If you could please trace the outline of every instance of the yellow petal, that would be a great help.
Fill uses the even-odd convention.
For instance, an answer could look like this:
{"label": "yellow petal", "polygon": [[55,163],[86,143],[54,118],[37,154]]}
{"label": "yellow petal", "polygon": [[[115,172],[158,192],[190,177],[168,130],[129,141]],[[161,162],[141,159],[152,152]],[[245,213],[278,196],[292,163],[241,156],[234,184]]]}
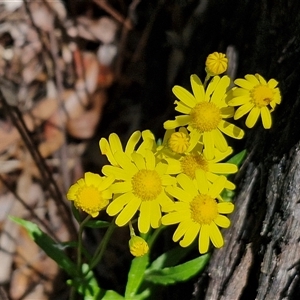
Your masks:
{"label": "yellow petal", "polygon": [[226,140],[221,132],[217,129],[212,131],[215,146],[220,152],[224,152],[227,151],[228,147],[227,141]]}
{"label": "yellow petal", "polygon": [[[243,95],[241,96],[235,97],[228,102],[228,105],[233,106],[240,106],[245,104],[251,101],[251,96],[250,98],[249,92],[247,95]],[[244,89],[243,91],[245,91]]]}
{"label": "yellow petal", "polygon": [[199,246],[198,244],[200,254],[206,253],[208,251],[209,245],[209,225],[206,224],[201,226],[199,237]]}
{"label": "yellow petal", "polygon": [[180,242],[180,246],[182,247],[186,247],[190,245],[195,239],[199,233],[200,228],[200,224],[198,223],[192,222],[191,225],[186,232],[183,239]]}
{"label": "yellow petal", "polygon": [[195,106],[196,102],[196,100],[194,96],[188,91],[184,88],[180,86],[177,85],[172,88],[172,91],[177,98],[183,102],[186,106],[191,107],[191,108]]}
{"label": "yellow petal", "polygon": [[222,77],[218,83],[218,84],[216,87],[212,97],[211,98],[211,102],[215,102],[218,107],[218,103],[222,101],[226,92],[227,89],[230,84],[230,79],[227,75],[223,76]]}
{"label": "yellow petal", "polygon": [[210,164],[209,165],[209,171],[214,173],[221,174],[233,174],[237,172],[238,171],[238,167],[234,164],[228,163],[212,163]]}
{"label": "yellow petal", "polygon": [[259,79],[258,81],[257,77],[252,74],[248,74],[244,76],[246,77],[245,78],[255,86],[260,84]]}
{"label": "yellow petal", "polygon": [[221,120],[219,125],[218,127],[222,132],[231,137],[237,139],[242,139],[244,136],[244,131],[240,128],[235,125],[223,120]]}
{"label": "yellow petal", "polygon": [[186,220],[182,222],[178,225],[178,226],[173,235],[173,238],[172,238],[174,242],[177,242],[183,235],[184,237],[184,235],[190,226],[192,222],[191,220]]}
{"label": "yellow petal", "polygon": [[234,118],[236,120],[240,118],[249,112],[254,106],[255,105],[251,102],[248,102],[244,104],[237,109],[235,113]]}
{"label": "yellow petal", "polygon": [[139,231],[143,233],[147,233],[149,231],[150,227],[150,201],[143,201],[140,206],[140,215],[138,219],[138,227]]}
{"label": "yellow petal", "polygon": [[179,101],[175,101],[176,106],[175,109],[175,110],[184,114],[190,114],[191,110],[191,108],[187,106],[183,103]]}
{"label": "yellow petal", "polygon": [[253,108],[250,112],[246,120],[246,125],[248,128],[252,128],[255,124],[257,121],[260,114],[260,108],[256,107],[253,107]]}
{"label": "yellow petal", "polygon": [[253,89],[255,85],[252,83],[244,79],[237,79],[233,82],[237,85],[245,89],[249,90]]}
{"label": "yellow petal", "polygon": [[130,137],[127,143],[125,150],[125,152],[128,156],[132,154],[134,150],[141,137],[141,132],[139,131],[135,131]]}
{"label": "yellow petal", "polygon": [[270,129],[272,125],[272,121],[270,112],[268,108],[266,107],[262,107],[261,110],[261,114],[263,126],[266,129]]}
{"label": "yellow petal", "polygon": [[[152,228],[158,228],[161,224],[161,210],[160,206],[157,201],[147,201],[150,202],[150,223]],[[147,231],[142,232],[145,233],[149,231]]]}
{"label": "yellow petal", "polygon": [[106,211],[109,216],[113,216],[120,212],[127,203],[130,202],[132,197],[130,196],[133,196],[132,193],[125,193],[127,194],[123,194],[112,201],[108,206],[106,210]]}
{"label": "yellow petal", "polygon": [[272,89],[276,88],[277,84],[278,86],[278,81],[277,81],[274,79],[270,79],[268,82],[268,86]]}
{"label": "yellow petal", "polygon": [[204,154],[207,159],[210,160],[214,158],[214,141],[212,132],[204,132],[203,134]]}
{"label": "yellow petal", "polygon": [[218,178],[214,181],[212,186],[210,187],[209,192],[208,194],[213,198],[217,198],[218,195],[220,195],[224,188],[226,180],[227,180],[225,176],[221,175],[222,176],[218,176]]}
{"label": "yellow petal", "polygon": [[117,165],[117,163],[114,157],[110,147],[109,143],[105,138],[101,138],[99,142],[99,146],[100,148],[101,154],[106,155],[107,158],[109,162],[113,165]]}
{"label": "yellow petal", "polygon": [[227,217],[222,215],[218,215],[214,221],[216,224],[217,225],[220,227],[224,228],[228,228],[230,225],[230,221]]}
{"label": "yellow petal", "polygon": [[232,213],[234,209],[234,205],[230,202],[221,202],[223,203],[218,203],[218,212],[222,214],[227,214]]}
{"label": "yellow petal", "polygon": [[133,217],[137,211],[141,203],[141,201],[135,197],[134,197],[124,208],[120,213],[116,219],[115,222],[119,227],[123,226],[129,222]]}
{"label": "yellow petal", "polygon": [[185,191],[190,195],[193,197],[195,197],[197,194],[198,193],[197,188],[193,182],[189,177],[184,174],[181,174],[177,176],[177,180],[179,184],[183,189]]}
{"label": "yellow petal", "polygon": [[[175,198],[181,201],[186,202],[190,202],[192,200],[192,196],[186,191],[178,187],[174,186],[167,186],[165,189],[166,192]],[[179,175],[183,175],[185,174],[181,174]]]}
{"label": "yellow petal", "polygon": [[175,117],[175,120],[171,120],[165,121],[163,125],[165,129],[173,129],[178,127],[187,125],[190,122],[191,118],[189,115],[181,115],[183,116],[179,116]]}
{"label": "yellow petal", "polygon": [[109,135],[109,141],[110,147],[112,151],[113,155],[116,151],[123,151],[123,149],[120,139],[117,134],[113,133]]}
{"label": "yellow petal", "polygon": [[192,90],[197,102],[201,102],[204,101],[205,95],[204,87],[201,81],[198,76],[194,74],[195,75],[191,75],[190,81],[191,81]]}
{"label": "yellow petal", "polygon": [[212,222],[209,227],[209,232],[210,238],[213,244],[216,248],[220,248],[223,247],[224,243],[224,240],[220,231],[216,224],[213,222]]}
{"label": "yellow petal", "polygon": [[199,169],[197,170],[196,171],[196,180],[198,187],[199,190],[201,194],[207,194],[209,190],[208,182],[204,171],[200,169]]}

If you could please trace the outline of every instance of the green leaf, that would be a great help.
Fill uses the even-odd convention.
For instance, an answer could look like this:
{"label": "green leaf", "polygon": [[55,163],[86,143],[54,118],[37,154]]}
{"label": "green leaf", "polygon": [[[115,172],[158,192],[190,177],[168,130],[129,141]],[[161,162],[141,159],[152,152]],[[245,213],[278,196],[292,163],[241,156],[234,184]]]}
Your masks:
{"label": "green leaf", "polygon": [[77,272],[76,266],[63,251],[61,248],[61,244],[57,243],[52,239],[45,233],[39,229],[37,225],[29,221],[24,220],[20,218],[10,216],[10,219],[16,223],[22,226],[26,229],[28,233],[38,246],[51,258],[64,270],[72,277],[76,276]]}
{"label": "green leaf", "polygon": [[149,288],[145,290],[141,293],[137,295],[133,296],[129,298],[123,298],[126,300],[140,300],[149,299],[149,297],[151,294],[150,290]]}
{"label": "green leaf", "polygon": [[248,151],[244,150],[242,151],[230,158],[227,162],[227,163],[231,163],[237,165],[239,167],[245,159],[247,154],[247,152]]}
{"label": "green leaf", "polygon": [[82,267],[82,274],[84,274],[84,278],[75,277],[77,278],[67,280],[67,284],[71,286],[75,287],[77,292],[82,295],[84,300],[98,300],[103,299],[103,294],[104,296],[105,291],[100,288],[92,270],[89,270],[89,268],[88,264],[83,264]]}
{"label": "green leaf", "polygon": [[176,265],[179,261],[189,253],[192,248],[193,247],[183,248],[179,246],[178,246],[164,253],[154,260],[150,266],[147,270],[147,272],[150,270],[156,270],[161,269],[165,267],[168,267]]}
{"label": "green leaf", "polygon": [[102,300],[124,300],[125,298],[114,291],[112,290],[108,290],[103,297]]}
{"label": "green leaf", "polygon": [[84,224],[85,227],[94,228],[105,228],[110,227],[108,226],[112,223],[108,222],[99,220],[90,220]]}
{"label": "green leaf", "polygon": [[177,266],[173,267],[166,268],[160,269],[155,269],[145,272],[145,280],[157,284],[166,285],[173,284],[177,282],[185,281],[196,275],[198,273],[203,270],[210,258],[210,254],[205,254],[192,260]]}
{"label": "green leaf", "polygon": [[130,270],[128,274],[128,278],[125,293],[125,297],[126,299],[130,299],[134,297],[137,292],[139,287],[143,280],[145,271],[147,266],[149,262],[149,254],[147,254],[141,257],[137,257],[133,259],[131,265]]}

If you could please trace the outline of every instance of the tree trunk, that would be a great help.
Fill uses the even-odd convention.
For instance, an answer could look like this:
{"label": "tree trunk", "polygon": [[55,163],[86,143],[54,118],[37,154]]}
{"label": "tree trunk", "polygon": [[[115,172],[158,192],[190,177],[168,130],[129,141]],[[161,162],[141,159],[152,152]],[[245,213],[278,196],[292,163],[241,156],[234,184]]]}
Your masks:
{"label": "tree trunk", "polygon": [[[237,186],[235,201],[235,211],[231,216],[231,227],[224,231],[225,247],[219,250],[215,250],[205,274],[200,277],[195,287],[194,299],[222,300],[249,299],[300,299],[299,271],[300,263],[300,130],[299,122],[300,104],[300,62],[299,58],[300,44],[299,2],[295,0],[287,1],[226,1],[211,1],[210,7],[215,9],[214,13],[223,24],[218,30],[227,44],[231,33],[231,42],[239,52],[239,62],[238,77],[257,72],[267,79],[273,78],[278,79],[283,101],[272,114],[273,124],[271,130],[264,130],[259,122],[254,129],[246,130],[245,147],[248,152],[248,156],[235,179]],[[238,151],[241,146],[238,142],[234,148]]]}

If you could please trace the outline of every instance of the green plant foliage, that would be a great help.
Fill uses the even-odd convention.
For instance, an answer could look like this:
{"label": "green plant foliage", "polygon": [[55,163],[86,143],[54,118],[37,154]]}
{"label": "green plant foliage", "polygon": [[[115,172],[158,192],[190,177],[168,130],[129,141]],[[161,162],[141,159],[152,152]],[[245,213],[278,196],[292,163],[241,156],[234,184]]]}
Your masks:
{"label": "green plant foliage", "polygon": [[110,227],[108,226],[112,223],[108,222],[99,220],[90,220],[84,224],[85,227],[94,228],[105,228]]}
{"label": "green plant foliage", "polygon": [[143,281],[146,268],[149,262],[149,256],[147,253],[146,255],[139,257],[134,258],[132,261],[130,269],[128,276],[128,279],[125,292],[125,298],[128,299],[132,299],[132,298],[137,292],[140,285]]}
{"label": "green plant foliage", "polygon": [[230,158],[227,162],[227,163],[231,163],[237,165],[239,167],[245,159],[247,154],[247,152],[248,151],[244,150],[242,151]]}
{"label": "green plant foliage", "polygon": [[166,285],[173,284],[179,282],[185,281],[196,275],[198,273],[203,270],[210,258],[210,254],[205,254],[185,263],[173,267],[169,267],[161,269],[153,269],[147,270],[145,276],[145,280],[157,284]]}
{"label": "green plant foliage", "polygon": [[29,221],[25,220],[15,217],[10,216],[10,219],[16,223],[24,227],[27,231],[30,236],[41,249],[43,249],[46,254],[51,258],[65,271],[72,277],[76,276],[77,272],[76,266],[61,249],[61,244],[58,244],[45,233],[35,224]]}

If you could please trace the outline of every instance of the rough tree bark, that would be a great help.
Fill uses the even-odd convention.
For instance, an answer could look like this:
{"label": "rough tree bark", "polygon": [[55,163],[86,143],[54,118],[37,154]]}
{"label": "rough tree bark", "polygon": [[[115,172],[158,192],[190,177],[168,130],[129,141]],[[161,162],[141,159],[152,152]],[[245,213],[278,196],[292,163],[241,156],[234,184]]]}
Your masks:
{"label": "rough tree bark", "polygon": [[236,209],[231,216],[232,226],[223,232],[226,243],[225,247],[214,252],[205,274],[200,277],[195,287],[193,299],[221,300],[250,299],[300,299],[299,269],[300,265],[300,128],[299,124],[300,100],[300,25],[299,2],[295,0],[279,1],[226,1],[210,1],[211,14],[220,21],[215,27],[223,39],[224,45],[230,41],[240,53],[238,77],[242,77],[248,73],[261,73],[266,79],[275,78],[280,82],[282,102],[273,115],[273,125],[270,131],[264,130],[261,124],[246,132],[246,147],[248,156],[235,179],[237,186],[237,193],[234,200]]}

